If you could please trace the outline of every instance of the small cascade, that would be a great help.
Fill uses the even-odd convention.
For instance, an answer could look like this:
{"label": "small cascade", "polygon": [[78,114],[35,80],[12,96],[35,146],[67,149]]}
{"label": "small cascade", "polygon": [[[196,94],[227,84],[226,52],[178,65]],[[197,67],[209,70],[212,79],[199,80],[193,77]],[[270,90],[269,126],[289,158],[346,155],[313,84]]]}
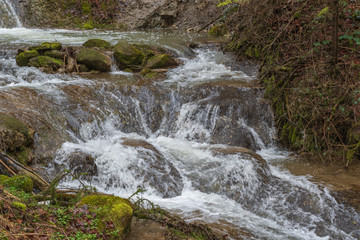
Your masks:
{"label": "small cascade", "polygon": [[12,28],[17,27],[15,28],[20,28],[23,26],[22,25],[19,18],[18,17],[12,4],[9,0],[0,0],[0,28]]}

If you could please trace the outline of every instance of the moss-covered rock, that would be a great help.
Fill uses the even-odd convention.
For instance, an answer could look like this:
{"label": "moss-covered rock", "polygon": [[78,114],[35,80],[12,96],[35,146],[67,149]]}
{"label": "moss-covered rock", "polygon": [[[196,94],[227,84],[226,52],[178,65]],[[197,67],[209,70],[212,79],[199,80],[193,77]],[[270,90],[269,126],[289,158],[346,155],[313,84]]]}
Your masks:
{"label": "moss-covered rock", "polygon": [[222,37],[229,33],[229,30],[222,24],[218,25],[216,25],[211,28],[208,33],[210,36],[215,37]]}
{"label": "moss-covered rock", "polygon": [[65,56],[65,53],[61,51],[57,50],[49,50],[51,51],[46,51],[44,54],[44,56],[48,56],[49,57],[63,60]]}
{"label": "moss-covered rock", "polygon": [[[119,231],[120,239],[122,239],[126,233],[130,230],[131,222],[133,214],[133,210],[129,201],[129,200],[114,196],[104,195],[91,195],[83,198],[79,203],[79,205],[86,205],[95,209],[97,209],[99,215],[105,220],[113,223],[117,230]],[[106,222],[102,221],[98,223],[98,228],[102,230],[105,226]],[[114,237],[114,239],[119,239],[119,237]]]}
{"label": "moss-covered rock", "polygon": [[17,158],[21,163],[31,162],[32,157],[31,152],[31,146],[33,142],[33,131],[28,128],[25,123],[14,117],[0,112],[0,148],[6,151],[10,154]]}
{"label": "moss-covered rock", "polygon": [[89,40],[82,44],[82,46],[91,48],[96,47],[102,49],[111,49],[111,44],[107,41],[100,39],[89,39]]}
{"label": "moss-covered rock", "polygon": [[40,68],[48,68],[54,71],[62,67],[63,65],[63,61],[59,59],[57,59],[47,56],[38,56],[38,57],[30,59],[28,66],[36,67]]}
{"label": "moss-covered rock", "polygon": [[125,42],[119,42],[118,44],[114,46],[114,57],[117,63],[118,67],[122,70],[128,68],[130,68],[134,70],[137,70],[142,67],[140,67],[142,63],[145,56],[144,52],[143,52],[132,45],[129,44]]}
{"label": "moss-covered rock", "polygon": [[3,149],[13,151],[23,146],[26,146],[32,143],[33,139],[31,132],[25,123],[14,117],[0,112],[0,147]]}
{"label": "moss-covered rock", "polygon": [[161,55],[156,55],[148,59],[145,68],[156,69],[173,67],[178,65],[174,58],[167,54],[159,54]]}
{"label": "moss-covered rock", "polygon": [[37,50],[38,52],[42,52],[44,53],[46,51],[57,50],[61,50],[62,48],[62,44],[58,42],[46,42],[42,43],[43,44],[37,46],[29,47],[29,50]]}
{"label": "moss-covered rock", "polygon": [[28,66],[29,60],[36,57],[40,55],[39,54],[37,50],[28,50],[30,51],[26,51],[19,53],[16,57],[16,63],[20,66]]}
{"label": "moss-covered rock", "polygon": [[111,65],[111,59],[106,55],[99,51],[87,48],[84,48],[80,50],[76,56],[76,59],[78,63],[83,64],[90,69],[97,70],[104,72],[110,71]]}
{"label": "moss-covered rock", "polygon": [[3,175],[0,175],[0,183],[7,187],[15,188],[16,190],[23,191],[29,193],[31,193],[33,189],[33,183],[32,179],[28,176],[24,175],[16,175],[12,177],[8,177]]}

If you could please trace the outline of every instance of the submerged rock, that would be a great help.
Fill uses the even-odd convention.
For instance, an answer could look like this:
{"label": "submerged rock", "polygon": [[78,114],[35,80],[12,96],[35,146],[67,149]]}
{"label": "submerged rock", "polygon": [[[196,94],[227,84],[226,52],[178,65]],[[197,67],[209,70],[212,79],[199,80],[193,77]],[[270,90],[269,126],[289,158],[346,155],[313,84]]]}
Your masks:
{"label": "submerged rock", "polygon": [[119,42],[114,48],[114,57],[118,66],[121,70],[128,68],[130,68],[134,70],[138,70],[140,65],[141,65],[145,56],[144,52],[143,52],[132,45],[129,44],[125,42]]}
{"label": "submerged rock", "polygon": [[83,64],[90,69],[97,70],[104,72],[110,71],[111,65],[111,60],[108,56],[101,52],[100,51],[87,48],[84,48],[80,50],[76,56],[76,59],[78,63]]}

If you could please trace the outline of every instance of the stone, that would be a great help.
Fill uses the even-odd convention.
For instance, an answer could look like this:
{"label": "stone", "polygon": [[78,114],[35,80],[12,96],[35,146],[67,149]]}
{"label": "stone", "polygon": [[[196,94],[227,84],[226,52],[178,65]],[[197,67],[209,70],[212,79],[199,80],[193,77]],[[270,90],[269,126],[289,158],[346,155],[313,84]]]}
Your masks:
{"label": "stone", "polygon": [[108,223],[112,223],[115,227],[119,234],[119,237],[113,239],[123,239],[124,235],[130,231],[131,224],[133,213],[132,205],[128,199],[118,197],[109,195],[90,195],[83,198],[78,204],[80,207],[85,205],[91,208],[96,209],[97,214],[104,220],[97,222],[97,227],[100,231],[105,229]]}
{"label": "stone", "polygon": [[40,68],[50,69],[53,71],[55,71],[63,66],[63,61],[61,60],[46,56],[40,56],[30,59],[28,66],[30,66]]}
{"label": "stone", "polygon": [[27,127],[26,124],[14,117],[0,112],[0,149],[6,151],[11,154],[19,161],[24,164],[32,161],[32,156],[31,151],[33,140],[33,136],[34,132]]}
{"label": "stone", "polygon": [[140,67],[142,63],[145,56],[144,52],[143,52],[132,45],[129,44],[125,42],[119,42],[118,44],[114,46],[114,57],[118,66],[121,70],[128,68],[130,68],[134,70],[137,70],[142,67]]}
{"label": "stone", "polygon": [[29,50],[36,50],[43,53],[47,51],[56,50],[61,50],[62,48],[62,44],[58,42],[45,42],[40,45],[31,47],[29,47]]}
{"label": "stone", "polygon": [[29,50],[31,51],[26,51],[19,53],[16,57],[16,63],[20,66],[28,66],[29,60],[36,57],[40,55],[39,54],[37,50]]}
{"label": "stone", "polygon": [[65,56],[65,53],[58,50],[49,50],[51,51],[46,51],[44,54],[44,56],[48,56],[49,57],[63,60]]}
{"label": "stone", "polygon": [[[69,157],[68,156],[69,167],[73,172],[75,175],[80,177],[80,179],[91,180],[92,176],[96,175],[97,173],[97,166],[95,162],[95,159],[90,155],[83,152],[73,152],[75,153],[71,153]],[[86,175],[82,175],[80,174],[85,174]]]}
{"label": "stone", "polygon": [[76,59],[79,64],[83,64],[91,70],[98,70],[102,72],[106,72],[110,71],[111,65],[111,59],[106,55],[100,51],[92,49],[87,48],[83,48],[76,54]]}
{"label": "stone", "polygon": [[89,39],[89,40],[82,44],[82,46],[92,48],[97,47],[95,48],[106,49],[111,49],[111,44],[107,41],[100,39]]}
{"label": "stone", "polygon": [[174,58],[167,54],[159,54],[161,55],[156,55],[148,59],[146,64],[145,68],[156,69],[168,68],[177,66],[178,65]]}

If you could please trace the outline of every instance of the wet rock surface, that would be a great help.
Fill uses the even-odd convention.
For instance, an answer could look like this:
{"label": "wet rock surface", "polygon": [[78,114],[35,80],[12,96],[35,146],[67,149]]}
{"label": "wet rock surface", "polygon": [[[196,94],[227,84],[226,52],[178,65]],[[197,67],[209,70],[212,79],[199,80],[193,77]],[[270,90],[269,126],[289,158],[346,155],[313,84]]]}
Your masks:
{"label": "wet rock surface", "polygon": [[181,195],[183,187],[183,183],[181,175],[171,162],[170,162],[152,145],[142,140],[124,139],[123,145],[133,147],[137,149],[139,158],[142,158],[146,164],[146,166],[131,166],[129,170],[133,170],[140,175],[137,177],[144,177],[144,181],[157,190],[162,197],[166,198],[175,197]]}

